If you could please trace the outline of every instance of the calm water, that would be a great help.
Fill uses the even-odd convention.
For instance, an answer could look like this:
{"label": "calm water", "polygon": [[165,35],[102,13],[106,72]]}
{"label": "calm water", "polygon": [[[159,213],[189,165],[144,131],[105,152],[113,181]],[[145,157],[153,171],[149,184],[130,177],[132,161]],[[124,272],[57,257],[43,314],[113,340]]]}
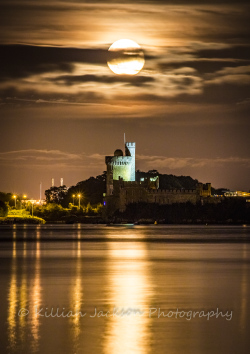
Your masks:
{"label": "calm water", "polygon": [[178,353],[184,354],[250,353],[250,227],[172,226],[139,226],[116,227],[71,225],[17,226],[0,226],[0,353],[106,353],[110,354],[125,353]]}

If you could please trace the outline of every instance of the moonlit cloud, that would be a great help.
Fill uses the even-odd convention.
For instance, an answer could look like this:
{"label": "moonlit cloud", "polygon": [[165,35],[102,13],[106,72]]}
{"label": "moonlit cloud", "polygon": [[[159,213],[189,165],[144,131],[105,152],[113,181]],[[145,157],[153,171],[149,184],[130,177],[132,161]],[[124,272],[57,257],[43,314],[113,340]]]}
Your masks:
{"label": "moonlit cloud", "polygon": [[78,154],[74,154],[63,151],[55,150],[44,150],[28,149],[30,150],[9,151],[0,153],[0,166],[5,167],[19,167],[31,169],[41,169],[45,168],[47,169],[54,170],[57,168],[69,168],[72,170],[78,170],[86,168],[86,166],[96,167],[100,166],[100,160],[104,161],[104,156],[97,154],[88,155],[84,153]]}
{"label": "moonlit cloud", "polygon": [[31,159],[43,161],[47,161],[62,160],[80,159],[80,156],[75,154],[66,153],[58,150],[42,150],[28,149],[30,150],[9,151],[0,153],[0,160],[5,161],[11,161],[9,160],[18,161],[18,160],[22,161],[26,160],[27,161]]}
{"label": "moonlit cloud", "polygon": [[240,165],[250,168],[250,158],[233,157],[223,158],[215,158],[211,159],[205,158],[193,158],[189,157],[181,158],[177,158],[161,156],[152,156],[138,155],[138,160],[144,162],[146,166],[150,167],[150,166],[154,165],[156,169],[167,168],[176,170],[177,169],[181,169],[184,167],[189,167],[194,168],[207,166],[211,168],[216,168],[216,166],[225,166],[231,164],[235,166]]}

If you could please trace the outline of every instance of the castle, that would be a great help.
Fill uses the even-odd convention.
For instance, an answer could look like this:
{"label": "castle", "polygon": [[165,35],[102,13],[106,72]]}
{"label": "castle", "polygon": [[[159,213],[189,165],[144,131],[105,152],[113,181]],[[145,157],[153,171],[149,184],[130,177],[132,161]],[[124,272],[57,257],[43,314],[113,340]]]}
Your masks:
{"label": "castle", "polygon": [[113,195],[114,185],[114,181],[122,180],[128,182],[135,182],[135,150],[136,144],[132,142],[125,142],[125,156],[123,156],[123,151],[119,149],[115,150],[114,156],[105,156],[105,162],[107,166],[107,181],[106,190],[107,196]]}
{"label": "castle", "polygon": [[211,197],[211,183],[207,183],[204,185],[199,182],[196,188],[187,190],[181,189],[177,189],[165,190],[159,189],[159,176],[140,178],[140,181],[136,181],[135,166],[135,156],[136,142],[125,142],[125,155],[121,149],[116,149],[113,156],[106,156],[105,161],[107,168],[106,193],[104,198],[104,202],[108,209],[111,213],[117,210],[123,212],[128,204],[141,202],[163,204],[183,203],[188,202],[195,204],[203,200],[203,198]]}

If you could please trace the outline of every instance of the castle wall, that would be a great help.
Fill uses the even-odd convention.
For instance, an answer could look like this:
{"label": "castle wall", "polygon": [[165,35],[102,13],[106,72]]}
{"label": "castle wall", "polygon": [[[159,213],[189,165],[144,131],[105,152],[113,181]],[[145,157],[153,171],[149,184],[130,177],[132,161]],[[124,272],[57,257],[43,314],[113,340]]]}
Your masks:
{"label": "castle wall", "polygon": [[[131,203],[143,202],[147,202],[148,198],[147,189],[146,189],[142,186],[141,186],[136,182],[127,182],[122,186],[118,186],[119,190],[117,191],[117,195],[119,195],[119,210],[123,212],[126,208],[126,204],[127,205]],[[126,185],[126,187],[124,187],[124,185]]]}
{"label": "castle wall", "polygon": [[131,165],[132,157],[128,156],[110,156],[106,157],[106,163],[107,167],[113,174],[113,180],[119,180],[119,177],[124,179],[122,180],[127,181],[131,181],[131,169],[132,171]]}
{"label": "castle wall", "polygon": [[107,195],[112,195],[113,193],[113,181],[117,181],[121,178],[125,181],[130,181],[132,177],[131,176],[131,163],[132,157],[130,156],[107,156],[106,158],[107,172],[107,178],[106,189]]}
{"label": "castle wall", "polygon": [[123,156],[121,157],[113,157],[112,161],[113,171],[113,180],[119,180],[119,178],[121,178],[125,181],[131,181],[132,171],[131,162],[132,158],[131,157]]}
{"label": "castle wall", "polygon": [[128,182],[124,183],[121,181],[120,185],[116,187],[116,194],[119,198],[119,210],[123,212],[126,208],[126,204],[142,202],[149,203],[166,204],[183,203],[190,202],[196,204],[200,200],[200,196],[197,190],[176,190],[178,189],[171,190],[147,189],[136,182]]}
{"label": "castle wall", "polygon": [[164,204],[183,203],[190,202],[194,204],[196,204],[199,198],[198,197],[197,190],[152,190],[148,191],[148,202],[151,203]]}

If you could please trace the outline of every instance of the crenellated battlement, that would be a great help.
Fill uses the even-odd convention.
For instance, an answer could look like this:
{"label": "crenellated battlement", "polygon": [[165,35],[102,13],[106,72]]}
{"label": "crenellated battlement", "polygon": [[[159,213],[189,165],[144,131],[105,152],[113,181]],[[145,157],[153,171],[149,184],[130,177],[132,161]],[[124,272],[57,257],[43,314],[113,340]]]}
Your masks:
{"label": "crenellated battlement", "polygon": [[125,166],[131,164],[132,158],[131,156],[106,156],[105,160],[106,164],[106,165],[115,166]]}
{"label": "crenellated battlement", "polygon": [[125,145],[126,146],[129,148],[129,147],[134,148],[136,147],[136,143],[134,142],[126,142]]}
{"label": "crenellated battlement", "polygon": [[148,189],[148,192],[154,194],[160,195],[167,194],[197,194],[197,190],[195,189],[171,189],[167,190],[157,189]]}

